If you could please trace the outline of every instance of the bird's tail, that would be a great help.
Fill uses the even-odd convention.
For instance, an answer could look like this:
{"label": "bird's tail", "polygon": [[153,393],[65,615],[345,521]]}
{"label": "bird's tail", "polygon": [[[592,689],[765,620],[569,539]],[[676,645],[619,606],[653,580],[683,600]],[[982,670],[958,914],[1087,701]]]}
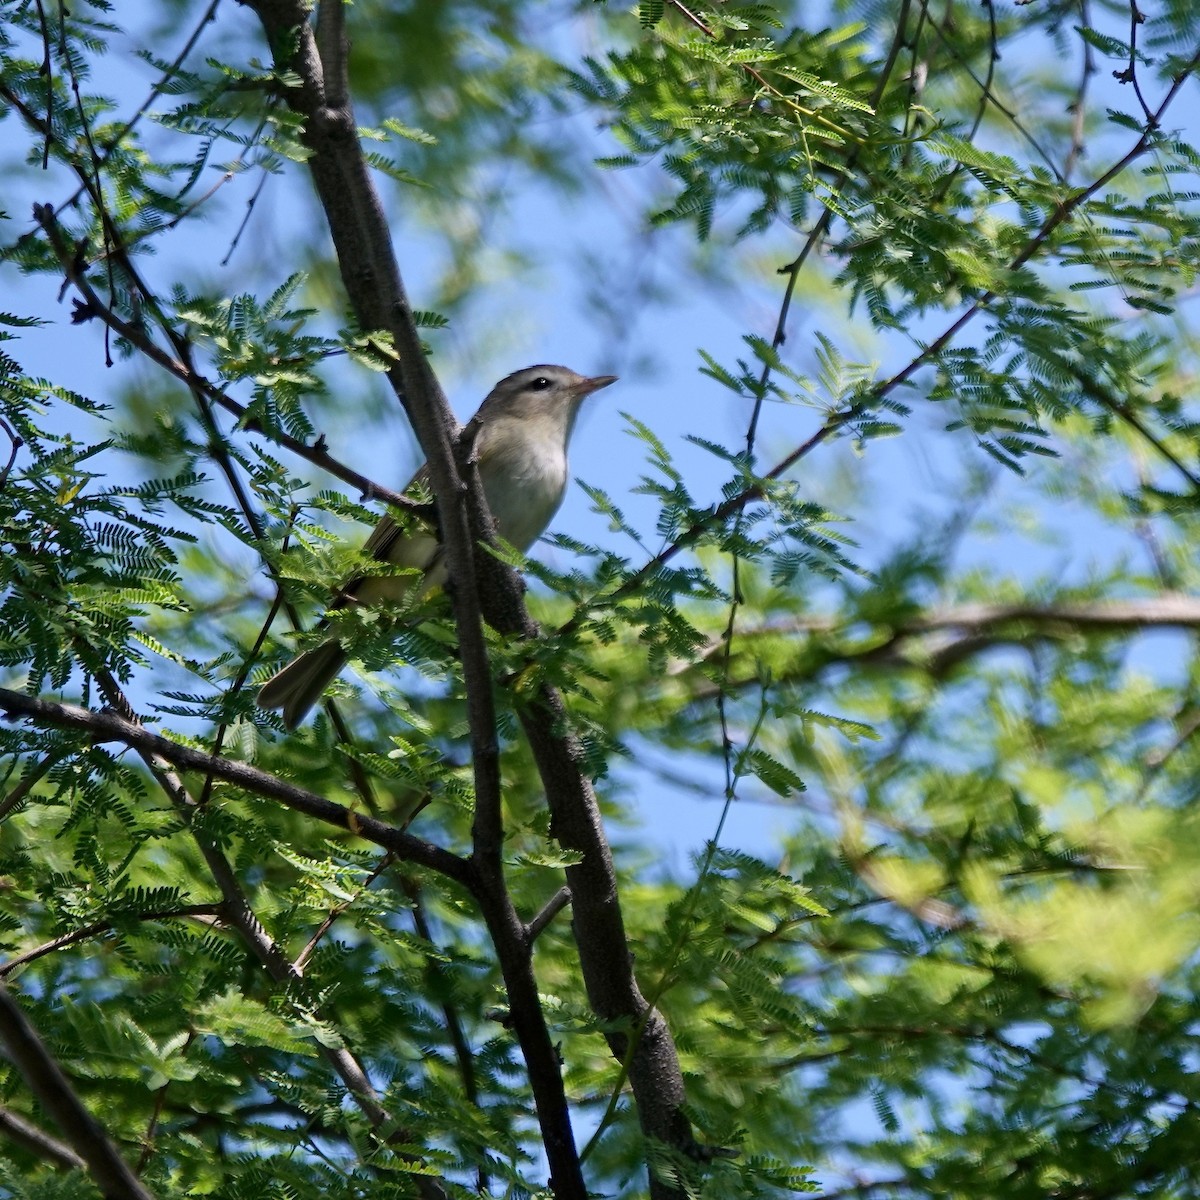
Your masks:
{"label": "bird's tail", "polygon": [[282,709],[284,722],[289,729],[294,729],[321,697],[325,689],[345,664],[347,656],[339,641],[331,639],[299,655],[268,680],[260,689],[257,699],[259,706],[266,709]]}

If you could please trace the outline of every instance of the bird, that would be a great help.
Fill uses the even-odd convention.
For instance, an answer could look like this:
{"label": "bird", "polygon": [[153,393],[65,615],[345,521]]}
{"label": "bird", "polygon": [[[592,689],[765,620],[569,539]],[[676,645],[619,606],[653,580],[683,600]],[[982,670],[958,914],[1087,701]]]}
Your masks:
{"label": "bird", "polygon": [[[498,535],[524,554],[541,535],[560,507],[568,481],[568,444],[580,406],[587,396],[616,382],[616,375],[585,376],[561,365],[538,364],[513,372],[494,386],[463,431],[473,448],[482,487]],[[362,576],[349,580],[337,593],[329,608],[403,600],[414,585],[422,596],[445,584],[448,574],[437,533],[429,525],[407,530],[385,513],[364,545],[365,555],[412,571],[400,576]],[[281,709],[286,728],[295,730],[348,660],[346,648],[333,634],[313,648],[301,652],[262,685],[256,701],[264,709]],[[428,483],[428,466],[423,464],[405,490]]]}

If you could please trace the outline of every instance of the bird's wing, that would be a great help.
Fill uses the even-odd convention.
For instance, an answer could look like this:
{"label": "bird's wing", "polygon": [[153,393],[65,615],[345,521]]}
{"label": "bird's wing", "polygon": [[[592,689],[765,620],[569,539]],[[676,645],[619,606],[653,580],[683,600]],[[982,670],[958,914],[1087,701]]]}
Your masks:
{"label": "bird's wing", "polygon": [[[386,512],[379,520],[364,546],[364,552],[379,561],[419,568],[426,571],[423,592],[441,586],[445,580],[443,549],[434,528],[425,533],[418,528],[400,525]],[[329,607],[339,608],[357,600],[370,603],[382,598],[399,600],[407,589],[407,584],[398,587],[379,582],[374,584],[370,577],[358,576],[344,584]],[[462,435],[482,463],[487,458],[488,446],[479,447],[474,444],[482,427],[480,419],[488,403],[486,399],[480,410],[464,427]],[[428,464],[422,464],[403,491],[409,495],[415,490],[430,493]],[[366,596],[361,594],[363,584],[375,595]]]}
{"label": "bird's wing", "polygon": [[[392,562],[397,565],[426,568],[432,564],[440,553],[435,534],[423,534],[410,526],[402,526],[386,512],[379,520],[363,548],[364,553],[381,562]],[[370,602],[372,598],[358,596],[361,586],[372,577],[357,576],[344,583],[328,608],[337,609],[356,600]],[[419,488],[428,489],[428,468],[423,464],[403,491],[408,494]]]}
{"label": "bird's wing", "polygon": [[[404,531],[389,513],[385,513],[380,519],[363,547],[363,552],[380,561],[390,561],[390,552],[393,548],[397,537],[402,535]],[[404,490],[406,496],[419,486],[424,489],[428,489],[428,468],[427,464],[420,467]]]}

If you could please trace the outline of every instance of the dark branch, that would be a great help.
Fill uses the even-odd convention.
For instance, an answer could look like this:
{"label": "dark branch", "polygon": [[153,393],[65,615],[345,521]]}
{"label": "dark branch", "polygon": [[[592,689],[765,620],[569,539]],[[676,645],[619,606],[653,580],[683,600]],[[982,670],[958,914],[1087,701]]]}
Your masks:
{"label": "dark branch", "polygon": [[180,769],[207,773],[261,798],[278,801],[288,807],[386,848],[397,858],[425,866],[472,890],[475,876],[469,863],[455,854],[379,820],[353,811],[250,765],[214,756],[171,741],[110,711],[100,712],[64,703],[39,699],[10,689],[0,688],[0,709],[11,716],[27,716],[41,724],[86,732],[98,741],[116,741],[158,756]]}
{"label": "dark branch", "polygon": [[[312,447],[278,429],[268,429],[248,419],[248,409],[191,367],[159,346],[138,326],[122,318],[97,293],[81,270],[72,248],[67,245],[50,206],[40,205],[35,207],[35,215],[49,238],[67,278],[83,298],[88,313],[97,317],[157,365],[200,395],[213,402],[245,424],[247,429],[261,433],[267,438],[356,488],[364,499],[378,499],[401,510],[422,512],[424,507],[407,497],[363,475],[328,453],[322,437]],[[0,95],[9,98],[0,87]]]}
{"label": "dark branch", "polygon": [[5,420],[0,419],[0,427],[9,439],[11,448],[9,458],[0,473],[0,492],[6,487],[8,479],[19,452],[24,443],[22,439]]}
{"label": "dark branch", "polygon": [[[389,375],[426,454],[451,578],[458,640],[466,689],[476,796],[473,863],[478,883],[477,895],[495,945],[509,998],[514,1028],[526,1059],[555,1192],[565,1199],[586,1197],[556,1054],[542,1013],[524,925],[516,914],[502,877],[499,773],[490,670],[482,635],[481,616],[501,632],[529,636],[537,630],[525,611],[520,578],[488,555],[474,556],[475,543],[490,541],[490,523],[476,472],[457,460],[458,428],[422,352],[383,213],[357,141],[348,101],[338,105],[340,83],[327,83],[306,8],[293,0],[255,0],[253,4],[275,49],[290,48],[286,65],[300,81],[285,98],[305,119],[304,139],[312,152],[308,165],[327,217],[349,299],[361,328],[389,331],[399,359]],[[544,688],[535,707],[522,716],[549,799],[555,836],[583,854],[585,865],[567,872],[576,904],[578,943],[589,994],[603,1017],[639,1019],[646,1008],[632,977],[616,893],[615,872],[579,747],[569,734],[561,697]],[[682,1079],[669,1035],[658,1039],[670,1062],[654,1079],[647,1071],[638,1076],[640,1114],[647,1133],[682,1148],[692,1144],[682,1112]],[[679,1190],[653,1183],[654,1195],[676,1196]],[[606,990],[615,966],[616,992]],[[660,1119],[664,1104],[671,1118]]]}
{"label": "dark branch", "polygon": [[540,934],[571,901],[571,893],[569,888],[564,887],[559,889],[547,904],[535,916],[529,923],[527,927],[527,938],[532,945]]}
{"label": "dark branch", "polygon": [[87,1164],[71,1147],[48,1134],[19,1113],[0,1106],[0,1135],[21,1146],[41,1159],[62,1170],[84,1170]]}
{"label": "dark branch", "polygon": [[31,790],[51,769],[65,755],[60,751],[53,751],[48,753],[28,770],[11,790],[0,799],[0,821],[4,820],[20,805]]}
{"label": "dark branch", "polygon": [[121,1156],[114,1144],[80,1099],[70,1082],[6,987],[0,983],[0,1040],[40,1105],[64,1134],[107,1200],[155,1200],[154,1194],[144,1186]]}

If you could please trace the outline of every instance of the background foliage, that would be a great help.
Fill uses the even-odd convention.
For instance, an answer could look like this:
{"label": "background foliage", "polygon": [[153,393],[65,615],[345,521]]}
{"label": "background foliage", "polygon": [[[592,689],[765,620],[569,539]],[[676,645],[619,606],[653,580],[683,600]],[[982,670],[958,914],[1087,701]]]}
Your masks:
{"label": "background foliage", "polygon": [[[504,780],[506,883],[517,913],[539,926],[533,961],[591,1191],[607,1195],[674,1195],[1183,1197],[1195,1194],[1197,963],[1197,462],[1195,284],[1200,257],[1196,133],[1200,16],[1189,2],[638,4],[416,3],[350,7],[352,95],[436,368],[481,360],[489,383],[531,291],[579,305],[618,365],[657,381],[624,440],[585,472],[590,510],[527,564],[538,642],[489,636]],[[0,356],[0,661],[3,665],[0,976],[126,1162],[157,1196],[528,1195],[548,1186],[541,1136],[497,953],[469,888],[412,849],[355,836],[373,815],[432,844],[469,855],[474,801],[464,690],[446,603],[435,599],[397,624],[355,612],[344,621],[362,668],[335,686],[336,707],[292,736],[252,696],[357,561],[352,546],[378,510],[347,465],[392,488],[408,477],[366,450],[392,405],[374,343],[350,316],[304,166],[312,153],[254,13],[223,2],[136,8],[12,1],[0,6],[5,308]],[[699,1155],[646,1143],[607,1021],[589,1005],[561,884],[573,853],[550,836],[543,786],[517,720],[541,681],[557,685],[611,823],[637,979],[674,1034]],[[0,1086],[0,1195],[33,1199],[107,1192],[8,1044]],[[19,707],[20,693],[141,720],[179,745],[252,765],[351,810],[350,830],[331,829],[264,792]],[[710,800],[695,861],[678,871],[627,818],[695,792]],[[746,804],[763,805],[754,853],[726,831]],[[389,1117],[378,1120],[343,1074],[356,1061]],[[505,217],[505,205],[534,195],[536,236]],[[710,296],[725,329],[683,307],[688,292]],[[126,78],[138,60],[152,68],[145,104]]]}

